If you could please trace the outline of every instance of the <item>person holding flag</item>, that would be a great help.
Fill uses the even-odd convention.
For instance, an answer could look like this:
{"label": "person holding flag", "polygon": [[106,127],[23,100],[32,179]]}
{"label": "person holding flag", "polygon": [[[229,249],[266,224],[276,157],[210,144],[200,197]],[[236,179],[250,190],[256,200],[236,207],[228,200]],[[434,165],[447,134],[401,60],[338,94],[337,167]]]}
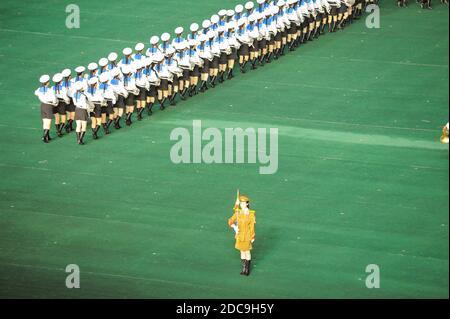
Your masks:
{"label": "person holding flag", "polygon": [[237,192],[237,197],[234,208],[234,213],[228,221],[228,224],[230,228],[234,229],[235,233],[235,248],[241,252],[242,270],[240,274],[248,276],[250,273],[251,256],[252,244],[254,243],[256,236],[255,232],[256,216],[256,211],[250,209],[250,199],[244,195],[240,195],[239,190]]}

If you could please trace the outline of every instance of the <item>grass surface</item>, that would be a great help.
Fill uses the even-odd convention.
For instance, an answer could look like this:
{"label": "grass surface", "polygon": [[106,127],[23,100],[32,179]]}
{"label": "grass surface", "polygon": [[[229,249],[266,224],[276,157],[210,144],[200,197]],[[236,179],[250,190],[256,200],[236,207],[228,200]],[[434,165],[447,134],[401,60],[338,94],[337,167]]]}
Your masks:
{"label": "grass surface", "polygon": [[[38,101],[33,94],[39,76],[93,61],[140,41],[148,42],[149,37],[207,17],[222,7],[233,7],[238,1],[137,1],[76,1],[81,10],[81,29],[65,29],[65,3],[57,1],[21,1],[3,0],[0,4],[0,90],[2,113],[0,124],[0,298],[111,298],[410,298],[429,297],[448,298],[449,148],[438,143],[442,125],[448,121],[448,8],[437,3],[432,10],[421,10],[415,3],[406,9],[396,8],[392,1],[382,1],[380,29],[367,29],[362,19],[340,33],[328,34],[269,65],[235,79],[126,128],[93,142],[88,133],[85,147],[76,146],[74,133],[46,145],[42,143]],[[273,175],[258,175],[258,164],[174,165],[170,160],[170,133],[174,127],[191,127],[193,120],[202,120],[204,127],[277,127],[279,131],[279,171]],[[226,222],[232,212],[235,191],[238,187],[252,198],[252,206],[257,212],[257,239],[253,252],[253,272],[248,278],[239,275],[240,261]],[[65,288],[65,266],[74,263],[81,267],[81,290]],[[381,289],[365,288],[366,266],[374,263],[381,267]]]}

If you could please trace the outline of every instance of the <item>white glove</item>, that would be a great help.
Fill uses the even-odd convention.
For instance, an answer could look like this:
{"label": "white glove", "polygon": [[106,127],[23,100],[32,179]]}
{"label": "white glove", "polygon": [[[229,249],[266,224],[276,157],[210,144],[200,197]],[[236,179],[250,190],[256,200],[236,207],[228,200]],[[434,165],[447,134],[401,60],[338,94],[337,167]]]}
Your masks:
{"label": "white glove", "polygon": [[239,230],[237,225],[235,224],[234,224],[230,227],[232,227],[237,235],[238,231]]}

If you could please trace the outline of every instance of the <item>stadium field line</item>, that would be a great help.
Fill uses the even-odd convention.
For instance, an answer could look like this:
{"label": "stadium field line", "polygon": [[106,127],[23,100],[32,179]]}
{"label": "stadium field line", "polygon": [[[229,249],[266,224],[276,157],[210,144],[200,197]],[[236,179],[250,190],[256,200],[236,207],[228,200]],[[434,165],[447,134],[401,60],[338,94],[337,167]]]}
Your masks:
{"label": "stadium field line", "polygon": [[[404,127],[400,127],[377,125],[366,124],[352,123],[332,121],[328,121],[312,119],[301,118],[285,117],[273,115],[258,114],[259,117],[266,117],[272,119],[274,118],[282,120],[299,121],[313,122],[327,125],[331,124],[335,125],[354,126],[369,128],[391,129],[396,130],[417,131],[432,132],[436,132],[441,133],[435,129],[416,128]],[[241,116],[243,113],[233,112],[228,112],[212,111],[208,110],[208,114],[214,114],[223,115],[228,114]],[[191,111],[195,111],[195,109],[190,109],[188,110],[183,110],[182,112],[194,113]],[[202,119],[202,121],[214,121],[217,119],[205,118],[207,119]],[[158,123],[164,123],[165,121],[164,119]],[[201,111],[199,112],[203,114],[205,112]],[[171,122],[166,124],[172,124]],[[441,127],[438,128],[441,129]]]}
{"label": "stadium field line", "polygon": [[0,32],[4,32],[17,33],[35,35],[39,36],[56,37],[60,37],[76,39],[91,40],[109,41],[113,42],[126,43],[131,43],[135,44],[136,43],[140,41],[137,41],[125,40],[119,39],[101,38],[97,37],[79,36],[64,34],[45,33],[41,32],[30,31],[24,30],[20,30],[6,29],[0,28]]}

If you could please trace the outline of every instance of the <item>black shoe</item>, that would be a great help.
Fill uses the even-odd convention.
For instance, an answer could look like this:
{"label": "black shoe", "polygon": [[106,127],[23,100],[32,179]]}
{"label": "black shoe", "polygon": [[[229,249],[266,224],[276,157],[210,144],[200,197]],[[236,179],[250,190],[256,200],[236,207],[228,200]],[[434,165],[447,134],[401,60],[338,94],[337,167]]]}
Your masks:
{"label": "black shoe", "polygon": [[241,275],[245,275],[246,269],[246,261],[245,259],[241,259],[242,269],[240,273]]}
{"label": "black shoe", "polygon": [[121,128],[120,123],[120,121],[121,117],[117,117],[115,121],[114,120],[114,125],[115,129],[119,129]]}
{"label": "black shoe", "polygon": [[148,115],[151,116],[152,115],[152,111],[153,103],[147,105],[148,111]]}
{"label": "black shoe", "polygon": [[103,123],[102,126],[105,133],[105,135],[111,134],[110,133],[110,132],[108,128],[106,123]]}
{"label": "black shoe", "polygon": [[93,129],[92,135],[93,139],[97,140],[95,139],[98,139],[97,130],[98,125],[95,129]]}
{"label": "black shoe", "polygon": [[78,133],[80,134],[79,143],[77,144],[81,145],[84,145],[83,139],[85,134],[85,132]]}
{"label": "black shoe", "polygon": [[42,141],[45,143],[49,143],[48,134],[48,130],[45,129],[43,133]]}
{"label": "black shoe", "polygon": [[245,275],[248,276],[249,276],[250,272],[250,268],[251,260],[247,260],[246,263],[246,268]]}
{"label": "black shoe", "polygon": [[71,129],[70,131],[70,124],[69,126],[70,121],[65,127],[65,130],[67,134],[70,133]]}

